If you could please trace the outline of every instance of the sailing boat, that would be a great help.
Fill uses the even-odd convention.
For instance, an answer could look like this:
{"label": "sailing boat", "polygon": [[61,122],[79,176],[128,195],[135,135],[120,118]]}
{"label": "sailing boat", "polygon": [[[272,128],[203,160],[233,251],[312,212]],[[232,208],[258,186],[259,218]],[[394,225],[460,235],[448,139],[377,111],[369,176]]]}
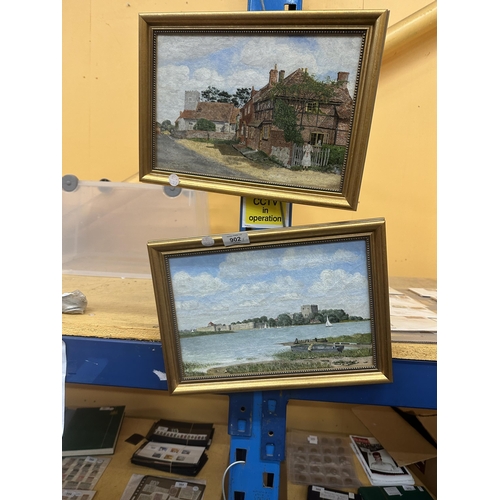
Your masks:
{"label": "sailing boat", "polygon": [[325,327],[329,327],[334,326],[332,325],[334,324],[330,323],[329,318],[327,315],[326,324],[325,322]]}

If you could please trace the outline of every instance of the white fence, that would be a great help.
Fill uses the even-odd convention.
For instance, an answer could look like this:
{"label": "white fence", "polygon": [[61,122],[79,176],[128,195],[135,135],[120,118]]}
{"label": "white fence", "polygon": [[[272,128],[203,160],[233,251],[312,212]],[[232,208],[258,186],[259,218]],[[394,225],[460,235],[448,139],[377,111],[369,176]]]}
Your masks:
{"label": "white fence", "polygon": [[[330,152],[330,148],[321,148],[321,146],[313,146],[313,151],[311,154],[311,166],[323,166],[327,165],[329,157]],[[304,155],[303,146],[298,145],[294,144],[292,149],[291,166],[298,166],[302,165],[302,160]]]}

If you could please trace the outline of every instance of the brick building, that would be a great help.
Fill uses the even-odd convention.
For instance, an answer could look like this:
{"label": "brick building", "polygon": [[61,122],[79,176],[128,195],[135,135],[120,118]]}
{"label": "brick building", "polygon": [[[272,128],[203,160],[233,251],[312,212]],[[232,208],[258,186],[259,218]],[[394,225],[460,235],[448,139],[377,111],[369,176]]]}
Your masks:
{"label": "brick building", "polygon": [[[240,111],[238,130],[238,138],[240,142],[248,147],[265,152],[266,154],[283,157],[283,150],[290,156],[293,144],[285,140],[284,132],[273,123],[275,112],[275,104],[277,99],[281,99],[294,108],[296,113],[298,126],[304,142],[310,142],[313,146],[325,144],[345,146],[348,142],[353,102],[347,87],[349,73],[339,72],[337,81],[331,83],[331,91],[328,98],[313,95],[303,96],[299,98],[291,92],[287,95],[286,88],[296,89],[307,79],[312,80],[306,69],[300,67],[287,77],[284,70],[278,71],[276,66],[270,71],[268,83],[258,91],[252,88],[251,97]],[[275,89],[281,89],[281,93]]]}

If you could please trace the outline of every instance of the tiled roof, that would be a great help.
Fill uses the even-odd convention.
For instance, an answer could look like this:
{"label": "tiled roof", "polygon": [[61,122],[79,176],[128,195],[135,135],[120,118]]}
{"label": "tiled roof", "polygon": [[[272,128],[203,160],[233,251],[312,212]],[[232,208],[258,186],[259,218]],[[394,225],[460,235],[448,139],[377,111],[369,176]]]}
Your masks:
{"label": "tiled roof", "polygon": [[239,111],[233,104],[229,103],[205,102],[199,102],[197,106],[196,110],[185,110],[181,112],[179,118],[196,120],[204,118],[213,122],[232,123],[236,123],[236,119]]}

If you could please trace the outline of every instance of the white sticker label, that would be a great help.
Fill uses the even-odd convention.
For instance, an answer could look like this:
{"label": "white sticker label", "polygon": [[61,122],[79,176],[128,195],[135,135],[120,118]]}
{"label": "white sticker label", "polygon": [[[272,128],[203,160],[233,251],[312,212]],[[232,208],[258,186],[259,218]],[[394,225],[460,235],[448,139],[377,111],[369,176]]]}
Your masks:
{"label": "white sticker label", "polygon": [[216,243],[215,242],[213,238],[209,236],[206,236],[202,238],[201,242],[203,246],[212,246]]}
{"label": "white sticker label", "polygon": [[328,500],[348,500],[348,497],[349,498],[347,493],[333,492],[335,491],[329,491],[323,488],[320,488],[322,489],[318,491],[319,493],[320,498]]}
{"label": "white sticker label", "polygon": [[318,444],[318,437],[316,436],[311,436],[313,435],[309,436],[308,437],[307,439],[310,444]]}
{"label": "white sticker label", "polygon": [[171,186],[175,187],[178,186],[179,182],[179,177],[175,174],[170,174],[169,178],[169,182]]}
{"label": "white sticker label", "polygon": [[227,234],[222,236],[222,241],[223,239],[224,246],[230,246],[235,245],[248,244],[250,243],[249,236],[247,232],[238,232],[240,233]]}
{"label": "white sticker label", "polygon": [[384,489],[387,494],[387,495],[392,496],[402,496],[402,495],[398,489],[397,487],[385,487]]}

